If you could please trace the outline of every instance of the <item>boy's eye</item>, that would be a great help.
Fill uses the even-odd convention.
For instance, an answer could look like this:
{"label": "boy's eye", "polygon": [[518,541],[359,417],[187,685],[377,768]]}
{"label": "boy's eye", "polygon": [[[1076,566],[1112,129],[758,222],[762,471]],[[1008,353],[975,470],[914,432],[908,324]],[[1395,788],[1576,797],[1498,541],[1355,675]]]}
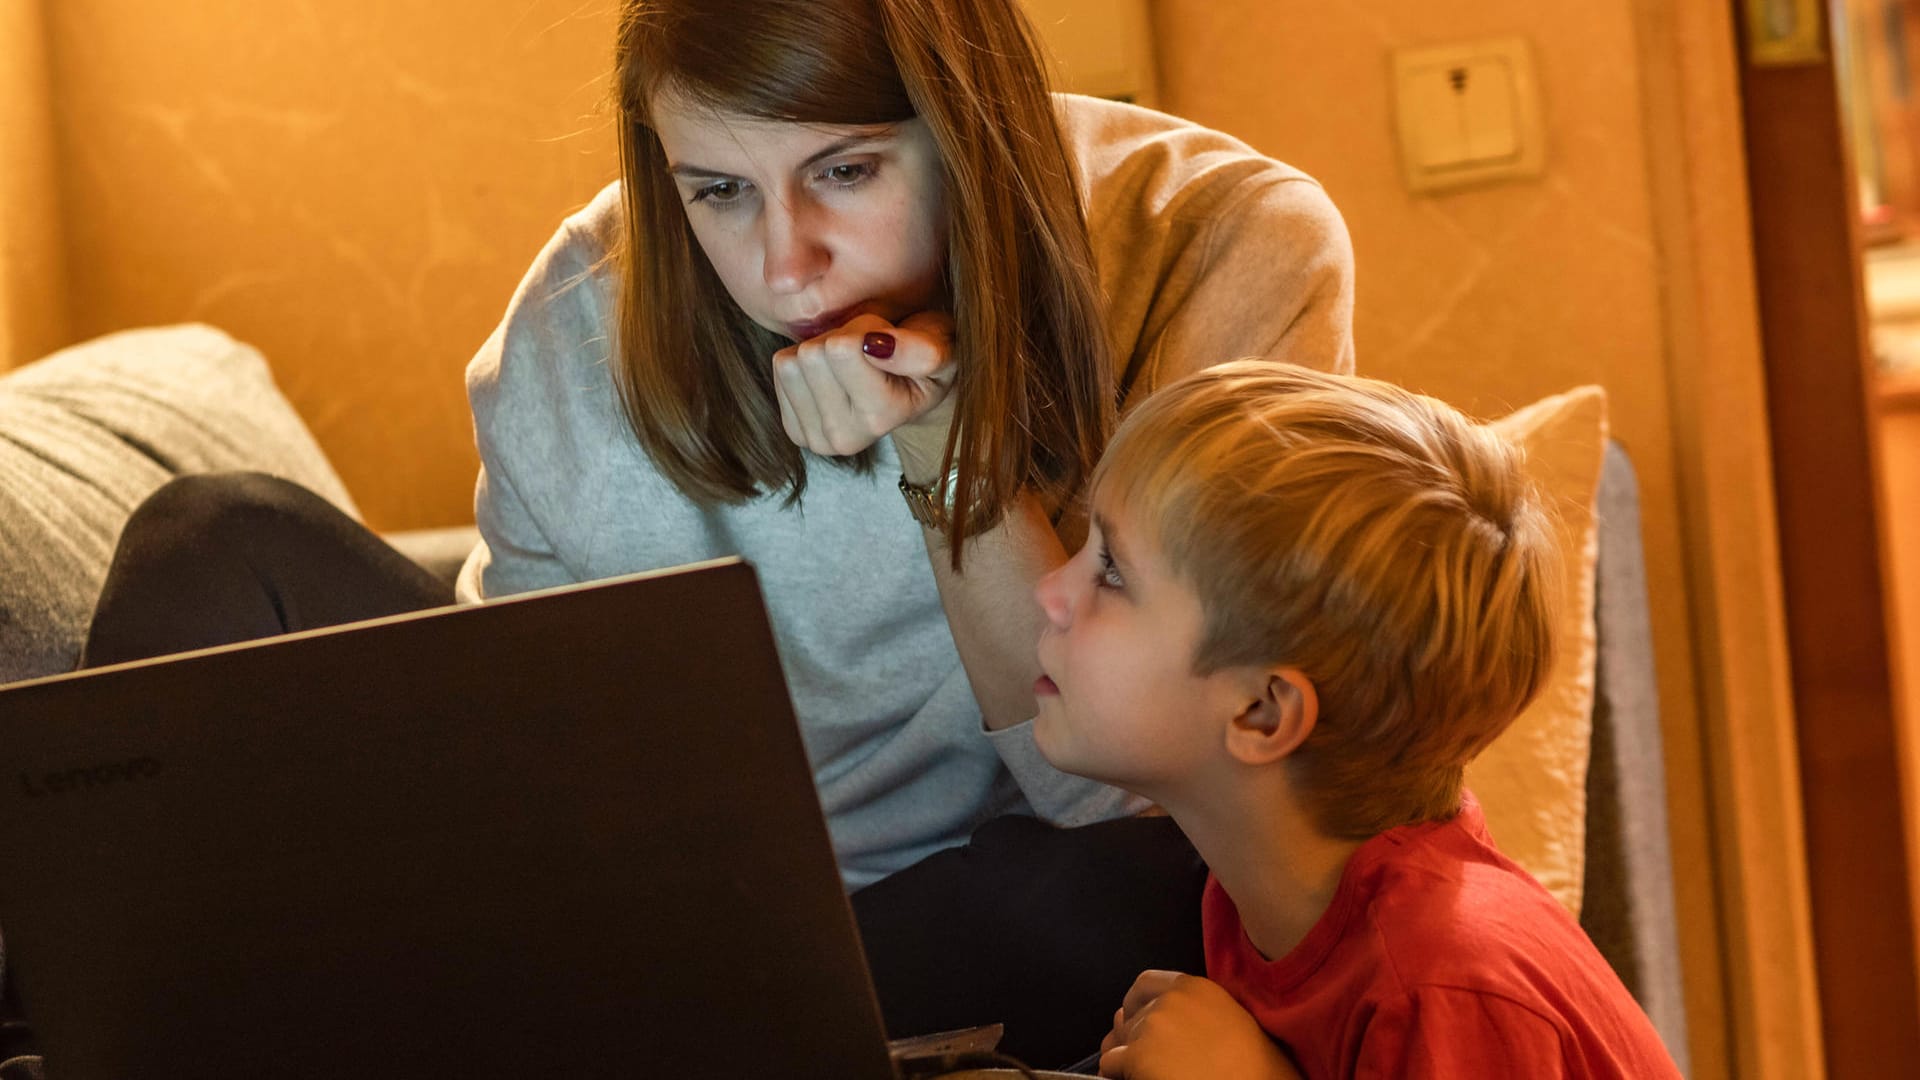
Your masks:
{"label": "boy's eye", "polygon": [[1116,565],[1108,551],[1103,546],[1099,553],[1101,570],[1096,580],[1096,587],[1110,589],[1124,589],[1124,582]]}
{"label": "boy's eye", "polygon": [[694,203],[707,202],[720,205],[725,205],[738,201],[744,193],[746,186],[743,182],[735,180],[722,180],[705,185],[695,192],[690,201]]}

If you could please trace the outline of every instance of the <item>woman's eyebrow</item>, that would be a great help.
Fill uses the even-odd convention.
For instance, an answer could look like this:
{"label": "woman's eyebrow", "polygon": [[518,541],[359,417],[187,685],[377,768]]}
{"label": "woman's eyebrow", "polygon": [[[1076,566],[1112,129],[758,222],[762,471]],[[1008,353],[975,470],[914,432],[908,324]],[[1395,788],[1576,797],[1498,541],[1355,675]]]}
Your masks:
{"label": "woman's eyebrow", "polygon": [[679,178],[694,180],[739,179],[732,174],[694,165],[672,165],[669,170],[670,174]]}
{"label": "woman's eyebrow", "polygon": [[839,139],[806,158],[799,167],[804,170],[828,158],[839,155],[859,146],[889,140],[895,133],[892,127],[884,130],[867,132]]}
{"label": "woman's eyebrow", "polygon": [[[866,144],[887,141],[896,133],[891,129],[854,135],[838,139],[810,155],[800,164],[799,169],[804,170],[822,161]],[[669,172],[675,177],[693,180],[739,179],[736,175],[707,167],[689,164],[677,164],[670,167]]]}

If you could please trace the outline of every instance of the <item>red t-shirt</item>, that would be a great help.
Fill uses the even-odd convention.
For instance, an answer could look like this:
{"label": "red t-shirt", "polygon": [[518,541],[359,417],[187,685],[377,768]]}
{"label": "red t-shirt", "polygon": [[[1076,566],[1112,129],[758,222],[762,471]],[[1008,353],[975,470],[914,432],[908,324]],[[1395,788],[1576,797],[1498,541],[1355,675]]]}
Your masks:
{"label": "red t-shirt", "polygon": [[1350,859],[1330,907],[1297,948],[1270,962],[1249,942],[1232,898],[1211,878],[1202,901],[1207,973],[1255,1016],[1265,1030],[1287,1047],[1306,1077],[1512,1077],[1679,1078],[1679,1072],[1644,1013],[1574,920],[1533,878],[1494,847],[1477,802],[1469,795],[1452,821],[1400,827],[1365,842]]}

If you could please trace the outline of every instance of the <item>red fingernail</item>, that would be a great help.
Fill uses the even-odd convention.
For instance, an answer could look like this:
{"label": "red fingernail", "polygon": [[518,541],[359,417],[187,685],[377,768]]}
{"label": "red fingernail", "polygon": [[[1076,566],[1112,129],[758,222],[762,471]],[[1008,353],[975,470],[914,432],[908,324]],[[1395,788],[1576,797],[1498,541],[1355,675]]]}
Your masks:
{"label": "red fingernail", "polygon": [[893,335],[882,332],[870,332],[864,336],[862,348],[864,353],[878,359],[889,359],[893,354],[896,347],[896,341]]}

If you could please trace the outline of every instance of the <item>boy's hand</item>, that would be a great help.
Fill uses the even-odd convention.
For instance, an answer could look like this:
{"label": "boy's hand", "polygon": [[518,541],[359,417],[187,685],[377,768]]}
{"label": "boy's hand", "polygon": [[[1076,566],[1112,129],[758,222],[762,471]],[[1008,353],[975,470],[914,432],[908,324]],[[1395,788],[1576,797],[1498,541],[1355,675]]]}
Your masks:
{"label": "boy's hand", "polygon": [[785,433],[795,444],[822,455],[844,456],[858,453],[890,433],[907,426],[937,427],[928,440],[943,448],[949,416],[940,413],[957,374],[951,354],[952,318],[945,313],[930,311],[911,315],[896,326],[871,313],[857,316],[838,329],[782,349],[772,356],[775,392]]}
{"label": "boy's hand", "polygon": [[1114,1027],[1102,1044],[1100,1076],[1133,1080],[1157,1080],[1245,1078],[1255,1080],[1299,1080],[1300,1074],[1254,1019],[1221,986],[1205,978],[1168,971],[1149,970],[1138,977],[1115,1015]]}

